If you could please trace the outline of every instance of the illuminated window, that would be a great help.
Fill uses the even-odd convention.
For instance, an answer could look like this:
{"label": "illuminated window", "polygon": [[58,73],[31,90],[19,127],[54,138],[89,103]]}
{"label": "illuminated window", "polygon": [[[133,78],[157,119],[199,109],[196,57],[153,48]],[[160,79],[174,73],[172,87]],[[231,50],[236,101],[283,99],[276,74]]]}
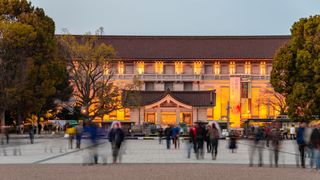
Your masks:
{"label": "illuminated window", "polygon": [[262,61],[261,63],[260,61],[260,73],[261,75],[265,75],[266,73],[266,62]]}
{"label": "illuminated window", "polygon": [[183,62],[181,61],[177,61],[179,62],[175,62],[175,73],[178,74],[182,74],[183,72]]}
{"label": "illuminated window", "polygon": [[213,114],[214,114],[213,112],[213,108],[208,108],[207,111],[207,118],[213,119],[211,118],[213,118]]}
{"label": "illuminated window", "polygon": [[121,60],[119,63],[118,61],[118,74],[123,74],[124,72],[124,64]]}
{"label": "illuminated window", "polygon": [[192,64],[194,64],[194,74],[198,74],[197,75],[201,74],[202,70],[203,62],[199,61],[196,61]]}
{"label": "illuminated window", "polygon": [[229,73],[231,74],[235,74],[235,69],[236,65],[234,61],[230,61],[229,68]]}
{"label": "illuminated window", "polygon": [[156,74],[163,74],[163,62],[161,61],[156,61],[155,64],[155,70]]}
{"label": "illuminated window", "polygon": [[125,108],[124,111],[124,115],[126,120],[130,118],[130,109],[129,108]]}
{"label": "illuminated window", "polygon": [[142,61],[140,61],[136,63],[137,73],[140,74],[144,74],[144,62]]}
{"label": "illuminated window", "polygon": [[155,113],[146,113],[146,121],[145,119],[146,122],[154,124],[155,122],[155,116],[156,118]]}
{"label": "illuminated window", "polygon": [[220,62],[218,61],[217,60],[214,64],[214,74],[220,74]]}
{"label": "illuminated window", "polygon": [[248,60],[246,63],[245,61],[245,74],[251,74],[251,64]]}

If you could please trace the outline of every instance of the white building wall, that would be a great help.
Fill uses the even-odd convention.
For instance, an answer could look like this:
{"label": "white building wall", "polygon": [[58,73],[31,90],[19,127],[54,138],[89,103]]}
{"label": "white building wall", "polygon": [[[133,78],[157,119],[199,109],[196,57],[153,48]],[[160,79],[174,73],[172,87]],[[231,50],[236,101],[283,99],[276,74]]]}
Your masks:
{"label": "white building wall", "polygon": [[157,91],[164,91],[164,83],[155,83],[155,87],[154,90]]}
{"label": "white building wall", "polygon": [[174,83],[173,86],[174,86],[173,89],[175,91],[183,91],[183,83]]}

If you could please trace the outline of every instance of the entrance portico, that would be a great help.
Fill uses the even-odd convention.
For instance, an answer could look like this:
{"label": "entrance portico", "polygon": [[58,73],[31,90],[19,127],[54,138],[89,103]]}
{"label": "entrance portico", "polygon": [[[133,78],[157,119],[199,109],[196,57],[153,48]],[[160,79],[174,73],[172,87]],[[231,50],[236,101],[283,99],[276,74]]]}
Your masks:
{"label": "entrance portico", "polygon": [[[215,104],[215,91],[153,91],[140,91],[139,93],[141,97],[140,102],[140,107],[130,107],[130,119],[138,124],[145,123],[155,124],[160,126],[173,125],[183,123],[190,125],[198,121],[207,121],[207,108],[212,108]],[[129,102],[125,103],[130,106],[130,98],[126,97]]]}

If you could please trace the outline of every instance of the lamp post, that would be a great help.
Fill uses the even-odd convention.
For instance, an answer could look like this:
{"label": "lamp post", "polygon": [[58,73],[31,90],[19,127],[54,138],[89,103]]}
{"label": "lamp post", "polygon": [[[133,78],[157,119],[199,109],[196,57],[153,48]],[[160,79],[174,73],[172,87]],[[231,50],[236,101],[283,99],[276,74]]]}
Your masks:
{"label": "lamp post", "polygon": [[226,108],[227,112],[227,130],[229,133],[230,123],[230,112],[231,106],[230,108],[230,103],[228,100]]}

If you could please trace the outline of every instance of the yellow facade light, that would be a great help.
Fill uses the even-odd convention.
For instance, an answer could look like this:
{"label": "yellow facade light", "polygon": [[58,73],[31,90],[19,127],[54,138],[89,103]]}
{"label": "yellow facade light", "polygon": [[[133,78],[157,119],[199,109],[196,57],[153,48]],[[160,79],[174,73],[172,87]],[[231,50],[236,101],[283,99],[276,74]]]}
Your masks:
{"label": "yellow facade light", "polygon": [[140,61],[136,63],[137,70],[138,74],[144,74],[144,68],[145,70],[144,63],[143,61]]}
{"label": "yellow facade light", "polygon": [[215,61],[214,64],[214,74],[218,75],[219,73],[220,75],[220,68],[221,70],[220,66],[220,62],[219,61]]}
{"label": "yellow facade light", "polygon": [[123,61],[119,61],[118,64],[118,74],[122,74],[120,75],[124,74],[124,65]]}
{"label": "yellow facade light", "polygon": [[156,61],[155,64],[155,70],[156,74],[163,74],[163,61]]}
{"label": "yellow facade light", "polygon": [[194,64],[194,74],[198,75],[202,73],[203,62],[201,61],[196,61],[192,64]]}
{"label": "yellow facade light", "polygon": [[229,73],[231,74],[235,74],[236,66],[236,65],[235,61],[230,61],[229,68]]}
{"label": "yellow facade light", "polygon": [[178,74],[183,74],[183,62],[181,61],[176,61],[175,64],[175,73]]}

